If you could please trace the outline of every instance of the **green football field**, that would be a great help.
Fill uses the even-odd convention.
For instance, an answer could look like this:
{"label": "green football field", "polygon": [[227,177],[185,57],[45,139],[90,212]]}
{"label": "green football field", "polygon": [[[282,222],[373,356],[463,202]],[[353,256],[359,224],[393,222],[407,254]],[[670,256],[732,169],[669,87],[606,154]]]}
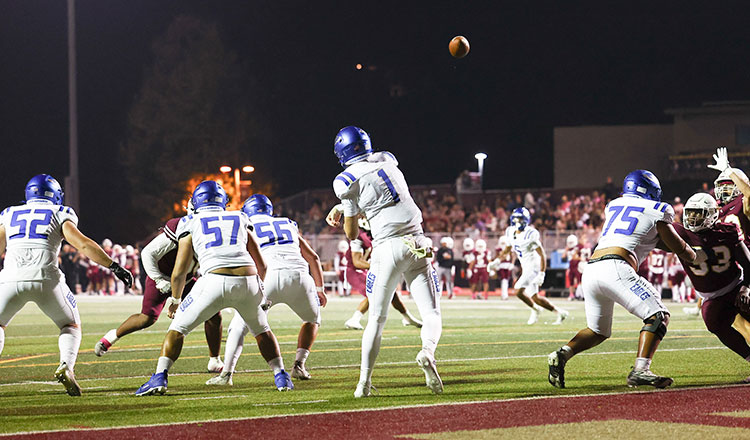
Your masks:
{"label": "green football field", "polygon": [[[59,362],[56,326],[30,302],[15,318],[6,331],[5,348],[0,360],[0,432],[5,433],[90,427],[125,426],[400,406],[506,399],[535,396],[626,392],[625,378],[633,362],[641,322],[617,307],[612,338],[598,347],[569,361],[566,374],[568,388],[559,391],[547,383],[546,355],[571,338],[577,330],[585,326],[583,302],[552,301],[571,311],[571,317],[560,326],[550,325],[555,316],[545,311],[536,325],[526,326],[529,310],[518,299],[479,301],[461,299],[442,302],[444,330],[436,356],[446,392],[435,396],[424,386],[424,375],[413,360],[420,348],[419,330],[402,326],[399,313],[391,310],[373,380],[378,392],[376,397],[355,400],[352,396],[358,377],[361,331],[343,329],[343,325],[361,298],[332,298],[323,312],[323,325],[307,365],[314,379],[295,382],[296,390],[284,394],[275,390],[271,373],[251,339],[245,346],[232,387],[210,387],[203,384],[213,375],[206,372],[208,353],[201,327],[188,336],[181,356],[171,371],[167,395],[136,398],[133,393],[153,373],[162,341],[170,321],[165,315],[149,329],[122,338],[104,357],[96,358],[91,349],[103,334],[140,309],[140,297],[78,297],[83,325],[83,341],[75,371],[84,393],[79,399],[67,396],[52,375]],[[652,368],[656,373],[673,376],[676,388],[737,383],[750,373],[747,363],[726,348],[706,330],[700,317],[684,315],[681,304],[667,304],[673,314],[667,336],[656,355]],[[300,320],[283,304],[270,310],[269,321],[280,343],[285,363],[289,367],[293,363]],[[407,296],[404,303],[415,313],[415,304]],[[224,313],[224,329],[233,315]]]}

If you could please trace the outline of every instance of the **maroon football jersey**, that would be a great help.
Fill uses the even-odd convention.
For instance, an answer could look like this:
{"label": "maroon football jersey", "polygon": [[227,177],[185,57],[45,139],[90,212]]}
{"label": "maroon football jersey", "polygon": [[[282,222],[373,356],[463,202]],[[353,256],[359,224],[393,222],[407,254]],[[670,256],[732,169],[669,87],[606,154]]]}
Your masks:
{"label": "maroon football jersey", "polygon": [[744,213],[743,210],[743,196],[736,197],[720,209],[718,221],[724,223],[730,223],[736,225],[739,235],[746,245],[750,246],[750,221]]}
{"label": "maroon football jersey", "polygon": [[482,252],[476,251],[473,251],[474,257],[474,268],[479,269],[486,269],[487,265],[490,260],[490,256],[489,251]]}
{"label": "maroon football jersey", "polygon": [[742,275],[742,271],[734,255],[740,242],[736,226],[732,224],[716,223],[712,228],[696,233],[692,232],[675,222],[673,226],[681,238],[694,248],[700,247],[706,251],[712,258],[698,266],[692,266],[682,261],[683,265],[696,290],[706,299],[724,294],[724,289],[735,286]]}

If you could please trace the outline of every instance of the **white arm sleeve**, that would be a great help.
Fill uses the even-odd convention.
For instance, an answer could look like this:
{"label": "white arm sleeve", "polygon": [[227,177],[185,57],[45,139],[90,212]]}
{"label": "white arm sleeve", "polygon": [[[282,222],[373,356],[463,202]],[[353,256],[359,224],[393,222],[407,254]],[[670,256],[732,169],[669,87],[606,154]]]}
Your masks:
{"label": "white arm sleeve", "polygon": [[143,266],[147,275],[154,281],[161,279],[169,280],[169,276],[160,272],[158,265],[158,261],[167,253],[176,247],[176,244],[171,240],[163,232],[158,235],[142,250],[141,255]]}

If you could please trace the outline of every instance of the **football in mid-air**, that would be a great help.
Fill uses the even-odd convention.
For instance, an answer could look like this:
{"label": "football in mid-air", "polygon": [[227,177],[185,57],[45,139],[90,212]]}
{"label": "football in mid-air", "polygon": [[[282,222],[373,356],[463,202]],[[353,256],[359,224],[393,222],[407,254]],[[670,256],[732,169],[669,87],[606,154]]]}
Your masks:
{"label": "football in mid-air", "polygon": [[449,46],[449,50],[451,54],[454,58],[463,58],[469,53],[470,47],[468,40],[462,36],[456,36],[450,41]]}

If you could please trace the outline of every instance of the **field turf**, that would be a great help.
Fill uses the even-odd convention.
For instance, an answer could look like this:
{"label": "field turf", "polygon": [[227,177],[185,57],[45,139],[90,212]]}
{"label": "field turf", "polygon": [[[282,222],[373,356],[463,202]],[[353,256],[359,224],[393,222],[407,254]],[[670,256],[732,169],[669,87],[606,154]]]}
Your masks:
{"label": "field turf", "polygon": [[[402,326],[399,314],[391,309],[373,379],[378,395],[369,399],[354,399],[352,395],[358,378],[361,331],[343,329],[343,325],[361,298],[332,298],[323,313],[323,325],[307,365],[314,379],[295,382],[296,390],[282,394],[273,388],[273,377],[250,337],[240,360],[233,387],[210,387],[203,384],[213,375],[206,372],[208,353],[201,327],[188,336],[181,356],[171,371],[167,395],[136,398],[133,393],[153,373],[163,338],[170,321],[165,315],[151,328],[122,338],[103,358],[93,355],[93,345],[106,332],[140,309],[140,297],[77,297],[83,324],[83,341],[75,371],[84,395],[78,398],[68,397],[52,375],[58,364],[57,327],[31,303],[26,306],[7,328],[5,346],[0,362],[0,433],[143,425],[433,404],[495,400],[529,397],[630,392],[624,381],[633,363],[641,322],[616,306],[614,333],[609,341],[569,361],[566,373],[567,388],[561,391],[548,385],[546,356],[585,326],[583,302],[552,301],[571,311],[571,317],[559,326],[550,325],[556,316],[545,311],[536,325],[525,325],[530,310],[517,299],[480,301],[462,299],[442,301],[444,329],[437,354],[438,368],[445,385],[445,393],[436,397],[424,386],[424,376],[413,360],[420,348],[419,330]],[[669,331],[656,356],[652,370],[675,378],[673,388],[736,384],[750,373],[747,363],[725,347],[706,330],[700,317],[684,315],[681,304],[666,304],[673,311]],[[293,363],[300,320],[283,304],[270,310],[269,321],[278,338],[287,368]],[[406,306],[416,314],[416,304],[405,296]],[[224,329],[233,315],[224,313]]]}

